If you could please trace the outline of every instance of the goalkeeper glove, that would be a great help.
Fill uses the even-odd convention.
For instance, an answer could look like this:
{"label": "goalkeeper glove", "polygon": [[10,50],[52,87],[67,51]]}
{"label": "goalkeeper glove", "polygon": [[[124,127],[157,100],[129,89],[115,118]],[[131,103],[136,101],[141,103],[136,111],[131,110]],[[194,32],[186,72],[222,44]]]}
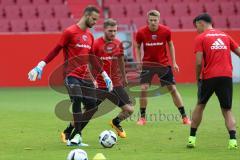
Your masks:
{"label": "goalkeeper glove", "polygon": [[44,61],[40,61],[42,62],[39,62],[37,66],[31,70],[28,74],[28,79],[31,81],[36,81],[36,79],[37,77],[40,81],[42,74],[43,68],[44,68],[46,64]]}
{"label": "goalkeeper glove", "polygon": [[102,74],[101,74],[105,82],[109,92],[111,92],[113,90],[113,86],[112,81],[109,77],[107,73],[104,71],[103,70]]}

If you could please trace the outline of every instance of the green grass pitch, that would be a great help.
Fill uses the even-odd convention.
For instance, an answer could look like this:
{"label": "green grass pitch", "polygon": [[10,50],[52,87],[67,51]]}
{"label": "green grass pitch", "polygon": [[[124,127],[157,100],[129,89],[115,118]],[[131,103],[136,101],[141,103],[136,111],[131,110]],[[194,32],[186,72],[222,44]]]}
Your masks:
{"label": "green grass pitch", "polygon": [[[91,160],[96,153],[102,153],[110,160],[187,160],[191,159],[204,160],[240,160],[240,149],[236,150],[227,150],[228,140],[228,133],[225,128],[219,105],[216,96],[213,96],[207,106],[202,123],[197,134],[197,147],[194,149],[187,149],[186,144],[189,133],[189,126],[182,125],[178,118],[173,119],[173,116],[178,117],[178,112],[173,103],[169,94],[164,95],[149,99],[148,114],[158,113],[156,118],[153,116],[150,122],[145,126],[137,126],[136,121],[139,109],[138,100],[135,108],[135,112],[133,117],[122,123],[128,137],[125,139],[119,139],[117,145],[110,149],[105,149],[100,146],[98,142],[98,137],[101,131],[112,128],[108,125],[111,118],[115,116],[119,110],[118,108],[102,117],[92,120],[83,132],[83,141],[91,146],[83,148],[88,154],[90,160]],[[59,136],[60,132],[66,127],[67,122],[62,121],[55,116],[54,108],[57,103],[62,100],[68,98],[68,96],[56,92],[48,88],[1,88],[0,93],[0,160],[65,160],[69,151],[77,147],[68,147],[60,141]],[[197,89],[195,85],[178,85],[178,89],[182,95],[186,108],[188,116],[196,103],[196,91]],[[237,137],[240,138],[240,131],[239,127],[240,121],[240,85],[235,83],[234,88],[233,109],[236,119],[238,128]],[[160,113],[164,113],[166,117],[159,117]]]}

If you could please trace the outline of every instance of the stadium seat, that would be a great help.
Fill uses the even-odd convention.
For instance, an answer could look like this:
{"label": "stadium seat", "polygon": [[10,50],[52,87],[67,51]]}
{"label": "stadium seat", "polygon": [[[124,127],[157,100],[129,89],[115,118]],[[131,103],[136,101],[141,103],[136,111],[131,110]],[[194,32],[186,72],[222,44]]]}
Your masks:
{"label": "stadium seat", "polygon": [[188,4],[189,8],[191,17],[192,16],[196,16],[203,12],[203,4],[201,3],[190,3]]}
{"label": "stadium seat", "polygon": [[157,5],[157,9],[160,11],[161,17],[168,17],[173,15],[172,5],[170,4],[163,4],[165,3],[161,4],[160,3]]}
{"label": "stadium seat", "polygon": [[31,20],[27,20],[27,27],[29,32],[42,32],[43,31],[42,20],[40,19],[29,19]]}
{"label": "stadium seat", "polygon": [[238,15],[240,15],[240,2],[236,2],[235,5],[236,10]]}
{"label": "stadium seat", "polygon": [[214,16],[212,17],[213,19],[213,26],[216,28],[221,28],[219,29],[224,28],[228,28],[227,19],[227,17],[225,16]]}
{"label": "stadium seat", "polygon": [[70,17],[71,13],[67,5],[54,5],[53,7],[53,11],[56,18],[66,18]]}
{"label": "stadium seat", "polygon": [[33,5],[37,6],[40,5],[47,5],[48,4],[46,0],[32,0]]}
{"label": "stadium seat", "polygon": [[222,2],[224,3],[220,3],[221,14],[226,16],[235,15],[236,11],[235,10],[235,6],[233,2]]}
{"label": "stadium seat", "polygon": [[184,16],[190,15],[189,14],[189,8],[187,4],[188,3],[177,3],[173,4],[174,15],[179,17]]}
{"label": "stadium seat", "polygon": [[181,3],[183,1],[181,0],[167,0],[166,2],[170,4]]}
{"label": "stadium seat", "polygon": [[104,2],[103,6],[107,8],[112,5],[119,5],[121,3],[120,0],[104,0]]}
{"label": "stadium seat", "polygon": [[216,16],[220,14],[220,8],[219,3],[211,2],[213,3],[204,3],[204,7],[205,11],[206,12],[212,16]]}
{"label": "stadium seat", "polygon": [[17,20],[11,20],[10,23],[11,32],[26,32],[26,21],[21,19]]}
{"label": "stadium seat", "polygon": [[167,17],[163,19],[165,20],[164,21],[166,25],[166,26],[170,27],[172,29],[180,29],[180,22],[178,17]]}
{"label": "stadium seat", "polygon": [[141,6],[142,14],[145,15],[147,14],[147,12],[153,9],[156,9],[157,5],[156,7],[156,4],[150,3],[148,4],[141,4]]}
{"label": "stadium seat", "polygon": [[136,2],[138,4],[142,4],[146,5],[150,3],[152,3],[152,1],[150,0],[136,0],[135,4]]}
{"label": "stadium seat", "polygon": [[4,7],[0,6],[0,19],[6,18],[4,17],[6,16],[5,13]]}
{"label": "stadium seat", "polygon": [[48,5],[41,5],[37,6],[37,9],[39,18],[43,18],[43,19],[47,18],[48,19],[53,17],[53,11],[52,6]]}
{"label": "stadium seat", "polygon": [[31,5],[32,3],[32,1],[30,0],[16,0],[16,4],[20,6],[25,5]]}
{"label": "stadium seat", "polygon": [[0,3],[1,6],[14,5],[15,5],[15,1],[13,0],[1,0]]}
{"label": "stadium seat", "polygon": [[6,18],[11,19],[19,19],[20,17],[20,8],[18,6],[14,5],[12,6],[5,6]]}
{"label": "stadium seat", "polygon": [[240,15],[235,15],[231,16],[228,16],[229,27],[234,29],[239,28],[240,28],[240,23],[239,18],[240,20]]}
{"label": "stadium seat", "polygon": [[194,19],[190,16],[185,16],[187,17],[181,17],[180,20],[182,29],[194,29],[193,20]]}
{"label": "stadium seat", "polygon": [[25,7],[25,5],[21,7],[22,17],[24,19],[33,19],[37,17],[36,14],[36,7],[33,5],[26,5]]}
{"label": "stadium seat", "polygon": [[10,29],[9,25],[9,21],[4,19],[0,19],[0,32],[8,32],[10,31],[9,27]]}
{"label": "stadium seat", "polygon": [[151,3],[156,5],[159,4],[166,4],[166,0],[152,0],[152,2]]}
{"label": "stadium seat", "polygon": [[52,5],[63,5],[65,1],[63,0],[48,0],[48,3]]}
{"label": "stadium seat", "polygon": [[76,23],[75,22],[73,19],[69,18],[61,18],[63,19],[59,19],[59,21],[60,29],[63,30],[68,27]]}
{"label": "stadium seat", "polygon": [[57,19],[46,19],[44,20],[43,21],[43,25],[45,33],[46,32],[56,32],[60,30],[59,23]]}
{"label": "stadium seat", "polygon": [[132,18],[141,16],[141,10],[140,5],[135,4],[133,5],[127,5],[125,6],[126,14],[127,16]]}
{"label": "stadium seat", "polygon": [[133,20],[129,17],[125,17],[127,18],[118,18],[116,19],[118,24],[123,25],[130,25],[132,21]]}
{"label": "stadium seat", "polygon": [[118,6],[114,5],[110,5],[112,6],[109,6],[110,17],[116,18],[120,18],[125,17],[125,10],[123,5],[116,5]]}

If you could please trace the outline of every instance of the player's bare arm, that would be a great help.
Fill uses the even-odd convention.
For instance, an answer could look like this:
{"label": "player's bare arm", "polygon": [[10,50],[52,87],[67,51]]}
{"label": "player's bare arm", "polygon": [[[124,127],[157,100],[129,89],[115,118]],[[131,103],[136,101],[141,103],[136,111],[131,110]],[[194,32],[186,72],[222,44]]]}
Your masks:
{"label": "player's bare arm", "polygon": [[136,57],[137,63],[141,64],[141,44],[136,44],[136,48],[135,46],[136,52]]}
{"label": "player's bare arm", "polygon": [[128,83],[127,76],[126,78],[125,65],[124,56],[120,56],[118,59],[118,62],[120,70],[123,80],[124,85],[125,87]]}
{"label": "player's bare arm", "polygon": [[200,79],[200,75],[202,66],[202,62],[203,54],[202,52],[197,52],[196,55],[196,80],[198,81]]}
{"label": "player's bare arm", "polygon": [[237,47],[239,48],[235,49],[234,53],[240,58],[240,47]]}
{"label": "player's bare arm", "polygon": [[175,48],[173,43],[174,42],[170,41],[168,43],[170,54],[172,60],[173,66],[174,71],[175,71],[179,72],[179,68],[176,62],[175,52]]}

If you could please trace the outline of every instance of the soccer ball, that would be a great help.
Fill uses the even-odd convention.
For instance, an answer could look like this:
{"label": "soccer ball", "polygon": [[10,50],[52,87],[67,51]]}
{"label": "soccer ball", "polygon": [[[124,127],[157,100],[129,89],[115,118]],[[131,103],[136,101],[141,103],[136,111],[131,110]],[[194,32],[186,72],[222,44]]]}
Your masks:
{"label": "soccer ball", "polygon": [[88,160],[88,158],[87,154],[84,150],[80,149],[75,149],[71,151],[70,152],[68,155],[67,160]]}
{"label": "soccer ball", "polygon": [[102,132],[99,137],[99,143],[105,148],[109,148],[113,147],[116,143],[117,141],[117,137],[115,133],[113,131],[109,130],[106,130]]}

